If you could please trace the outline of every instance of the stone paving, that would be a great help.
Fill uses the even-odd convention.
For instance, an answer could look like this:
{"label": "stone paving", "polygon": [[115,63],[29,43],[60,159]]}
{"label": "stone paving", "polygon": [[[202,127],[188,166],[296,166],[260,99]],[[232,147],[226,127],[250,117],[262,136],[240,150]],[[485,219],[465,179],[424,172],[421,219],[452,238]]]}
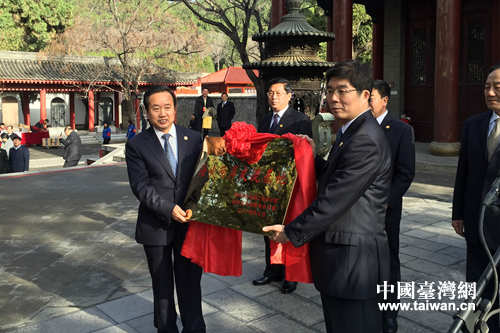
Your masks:
{"label": "stone paving", "polygon": [[[152,295],[147,267],[142,248],[133,240],[137,203],[129,189],[125,165],[93,168],[1,179],[0,212],[0,332],[137,332],[142,333],[155,332],[152,322]],[[319,294],[311,284],[299,284],[297,292],[287,295],[281,295],[278,283],[255,288],[250,282],[262,272],[264,264],[263,239],[258,235],[243,233],[243,275],[239,277],[227,277],[205,274],[202,279],[203,307],[208,332],[325,332]],[[421,192],[428,184],[415,183],[404,200],[403,220],[401,226],[402,281],[463,281],[465,268],[465,242],[454,233],[450,225],[451,208],[449,187],[440,186],[441,194],[430,198]],[[434,332],[446,332],[452,321],[452,312],[440,311],[400,312],[399,321],[401,333]]]}

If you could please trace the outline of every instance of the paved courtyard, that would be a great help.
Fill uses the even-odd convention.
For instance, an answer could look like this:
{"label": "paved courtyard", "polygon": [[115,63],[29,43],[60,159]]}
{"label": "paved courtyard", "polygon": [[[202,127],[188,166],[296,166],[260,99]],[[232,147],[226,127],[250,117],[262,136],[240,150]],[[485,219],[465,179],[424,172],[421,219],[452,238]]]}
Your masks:
{"label": "paved courtyard", "polygon": [[[133,240],[137,203],[129,188],[124,164],[112,166],[48,173],[16,178],[1,178],[0,213],[2,217],[0,225],[0,332],[155,332],[152,322],[152,296],[149,277],[142,248]],[[243,275],[239,277],[223,277],[207,274],[202,279],[203,305],[208,332],[325,332],[320,297],[312,285],[300,284],[296,292],[289,295],[281,295],[278,284],[255,287],[250,282],[263,271],[264,261],[263,241],[261,236],[244,232],[243,247]],[[451,207],[449,183],[433,185],[426,183],[425,174],[419,176],[423,183],[415,182],[405,199],[401,235],[402,281],[463,281],[465,266],[465,242],[455,234],[450,226]],[[400,312],[400,332],[446,332],[452,321],[452,312],[440,311]]]}

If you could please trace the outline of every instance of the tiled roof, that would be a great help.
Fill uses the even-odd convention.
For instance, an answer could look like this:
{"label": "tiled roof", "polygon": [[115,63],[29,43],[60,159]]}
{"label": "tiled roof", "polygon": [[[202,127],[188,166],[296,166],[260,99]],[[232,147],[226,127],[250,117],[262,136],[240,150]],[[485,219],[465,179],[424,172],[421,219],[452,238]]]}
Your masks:
{"label": "tiled roof", "polygon": [[[247,75],[245,70],[241,67],[228,67],[230,68],[225,68],[201,78],[201,84],[214,83],[235,84],[254,84]],[[258,71],[254,70],[254,74],[258,75]]]}
{"label": "tiled roof", "polygon": [[[37,53],[27,52],[0,51],[0,82],[7,83],[52,83],[56,84],[73,83],[79,82],[84,83],[108,83],[120,80],[119,76],[113,73],[113,69],[118,69],[119,65],[117,60],[101,57],[64,56],[60,57],[42,55]],[[157,83],[161,83],[173,85],[186,85],[196,82],[196,78],[178,73],[174,73],[157,66],[158,72],[153,75],[146,76],[141,83],[146,84]]]}

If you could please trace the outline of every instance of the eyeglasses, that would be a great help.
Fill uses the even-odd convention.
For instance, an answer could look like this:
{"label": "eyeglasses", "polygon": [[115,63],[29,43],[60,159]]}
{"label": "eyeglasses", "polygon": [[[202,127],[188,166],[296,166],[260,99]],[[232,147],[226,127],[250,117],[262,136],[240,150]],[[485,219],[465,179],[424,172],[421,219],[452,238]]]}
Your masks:
{"label": "eyeglasses", "polygon": [[267,96],[270,97],[277,96],[275,97],[280,97],[286,95],[286,93],[272,91],[268,91],[270,92],[267,92]]}
{"label": "eyeglasses", "polygon": [[347,95],[347,94],[358,90],[354,88],[352,89],[339,88],[341,89],[327,89],[327,94],[331,96],[331,95],[335,95],[339,97],[341,97]]}

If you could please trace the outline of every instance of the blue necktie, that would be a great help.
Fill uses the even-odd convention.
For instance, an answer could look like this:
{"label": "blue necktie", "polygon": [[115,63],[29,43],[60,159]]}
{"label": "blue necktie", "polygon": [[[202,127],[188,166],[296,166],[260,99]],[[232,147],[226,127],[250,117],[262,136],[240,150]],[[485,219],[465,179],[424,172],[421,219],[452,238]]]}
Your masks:
{"label": "blue necktie", "polygon": [[279,121],[279,117],[278,113],[274,113],[273,117],[273,121],[270,128],[270,132],[273,133],[274,133],[276,129],[278,126]]}
{"label": "blue necktie", "polygon": [[174,176],[176,175],[177,161],[172,148],[169,142],[169,138],[171,135],[167,133],[162,136],[165,141],[164,144],[164,149],[166,153],[168,161],[173,172]]}

